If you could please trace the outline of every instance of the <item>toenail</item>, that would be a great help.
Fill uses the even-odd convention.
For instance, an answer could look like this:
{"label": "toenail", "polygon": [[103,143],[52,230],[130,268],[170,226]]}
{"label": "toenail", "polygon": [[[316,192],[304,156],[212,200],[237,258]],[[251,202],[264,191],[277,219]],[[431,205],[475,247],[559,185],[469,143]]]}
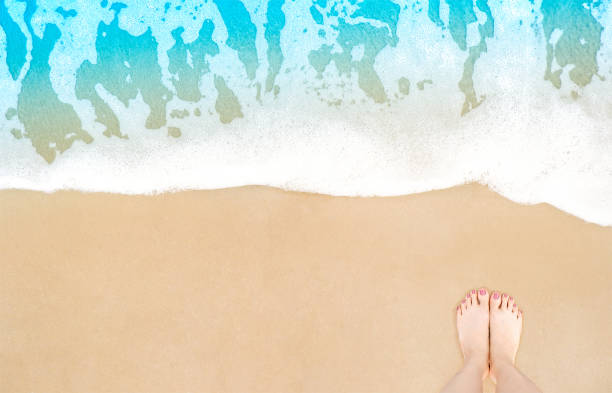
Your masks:
{"label": "toenail", "polygon": [[462,303],[465,303],[466,301],[466,299],[464,299],[463,298]]}
{"label": "toenail", "polygon": [[497,292],[495,292],[493,296],[494,299],[498,299],[499,297],[499,293]]}
{"label": "toenail", "polygon": [[477,291],[473,289],[471,292],[473,294],[477,293],[475,292]]}
{"label": "toenail", "polygon": [[480,295],[484,295],[483,296],[486,294],[486,290],[484,289],[480,289]]}
{"label": "toenail", "polygon": [[504,296],[504,298],[508,296],[508,295],[504,293],[502,296],[503,298]]}
{"label": "toenail", "polygon": [[513,301],[513,297],[511,297],[510,296],[509,301]]}

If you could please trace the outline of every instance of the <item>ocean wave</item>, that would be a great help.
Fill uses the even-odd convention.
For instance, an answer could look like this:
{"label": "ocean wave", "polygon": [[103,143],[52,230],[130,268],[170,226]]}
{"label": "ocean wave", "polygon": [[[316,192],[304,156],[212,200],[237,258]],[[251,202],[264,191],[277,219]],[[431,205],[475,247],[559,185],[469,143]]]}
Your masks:
{"label": "ocean wave", "polygon": [[254,1],[216,0],[209,2],[73,2],[71,7],[58,7],[56,1],[0,1],[0,114],[0,187],[53,191],[63,189],[141,194],[190,189],[206,189],[255,184],[337,195],[381,196],[415,193],[477,181],[520,203],[547,202],[588,221],[612,226],[612,39],[609,1],[534,1],[396,2],[389,0]]}

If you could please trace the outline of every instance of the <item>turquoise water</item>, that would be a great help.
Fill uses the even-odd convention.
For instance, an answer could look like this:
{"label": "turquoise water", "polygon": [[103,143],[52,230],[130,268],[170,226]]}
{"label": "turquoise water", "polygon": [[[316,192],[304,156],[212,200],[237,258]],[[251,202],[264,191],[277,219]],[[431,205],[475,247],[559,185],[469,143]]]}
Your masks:
{"label": "turquoise water", "polygon": [[[63,188],[90,189],[133,193],[185,188],[207,188],[252,183],[347,195],[384,195],[415,192],[478,180],[524,202],[548,201],[593,221],[608,223],[599,211],[612,200],[612,123],[610,1],[495,1],[289,0],[245,1],[235,0],[119,2],[0,0],[0,112],[1,186],[51,190]],[[585,192],[562,198],[557,195],[568,185],[562,180],[587,172],[578,182]],[[591,193],[604,195],[595,202]]]}

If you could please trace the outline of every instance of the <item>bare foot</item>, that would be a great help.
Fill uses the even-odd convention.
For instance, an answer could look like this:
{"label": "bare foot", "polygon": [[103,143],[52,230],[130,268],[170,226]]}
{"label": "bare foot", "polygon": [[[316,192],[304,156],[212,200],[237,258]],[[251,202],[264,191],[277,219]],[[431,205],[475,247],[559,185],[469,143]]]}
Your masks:
{"label": "bare foot", "polygon": [[504,365],[514,365],[515,359],[519,344],[522,327],[523,318],[522,313],[518,308],[513,297],[506,294],[501,294],[496,290],[492,295],[490,301],[490,341],[491,349],[490,353],[491,367],[491,378],[496,382],[496,368],[498,369]]}
{"label": "bare foot", "polygon": [[457,307],[457,327],[459,339],[462,351],[466,364],[471,364],[479,370],[482,369],[482,378],[485,379],[489,371],[488,366],[489,340],[489,294],[486,289],[482,288],[478,290],[471,290]]}

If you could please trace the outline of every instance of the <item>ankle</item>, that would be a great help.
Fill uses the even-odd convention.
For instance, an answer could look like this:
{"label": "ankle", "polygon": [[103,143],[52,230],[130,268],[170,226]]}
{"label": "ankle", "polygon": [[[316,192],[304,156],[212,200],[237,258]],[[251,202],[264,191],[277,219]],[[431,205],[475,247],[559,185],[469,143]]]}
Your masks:
{"label": "ankle", "polygon": [[489,366],[488,361],[488,357],[485,355],[472,355],[465,358],[464,363],[464,368],[472,369],[480,373],[484,374],[488,373]]}
{"label": "ankle", "polygon": [[496,374],[498,374],[502,372],[507,369],[513,369],[515,368],[514,361],[510,358],[499,357],[495,358],[491,358],[491,370]]}

